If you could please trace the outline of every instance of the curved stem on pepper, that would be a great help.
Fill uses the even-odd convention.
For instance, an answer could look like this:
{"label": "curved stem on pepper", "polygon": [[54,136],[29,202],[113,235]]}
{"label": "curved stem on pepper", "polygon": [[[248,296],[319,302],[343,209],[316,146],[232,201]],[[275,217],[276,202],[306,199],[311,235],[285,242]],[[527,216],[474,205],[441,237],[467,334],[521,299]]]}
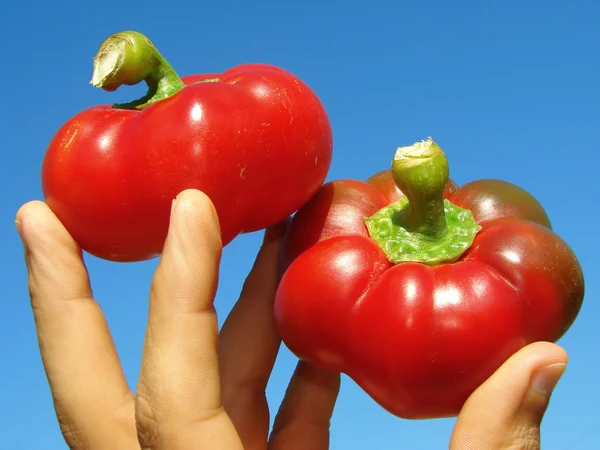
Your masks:
{"label": "curved stem on pepper", "polygon": [[436,143],[429,139],[414,144],[410,146],[398,148],[392,162],[392,173],[396,184],[405,195],[408,201],[408,206],[402,215],[402,220],[408,229],[434,238],[446,232],[447,226],[444,211],[444,189],[449,177],[449,171],[447,161],[443,151]]}
{"label": "curved stem on pepper", "polygon": [[481,228],[474,219],[470,211],[461,208],[444,199],[444,189],[449,177],[448,165],[444,152],[432,139],[426,141],[418,142],[411,146],[398,148],[392,162],[392,173],[397,186],[406,195],[396,202],[384,208],[365,220],[370,235],[382,249],[391,263],[414,261],[432,265],[456,261],[472,244],[474,238]]}
{"label": "curved stem on pepper", "polygon": [[133,31],[124,31],[112,35],[103,42],[94,60],[94,66],[91,84],[107,91],[113,91],[122,85],[134,85],[144,81],[148,86],[148,92],[144,97],[128,103],[113,105],[118,108],[129,109],[142,109],[147,106],[170,96],[182,89],[185,85],[174,70],[147,37],[140,33]]}

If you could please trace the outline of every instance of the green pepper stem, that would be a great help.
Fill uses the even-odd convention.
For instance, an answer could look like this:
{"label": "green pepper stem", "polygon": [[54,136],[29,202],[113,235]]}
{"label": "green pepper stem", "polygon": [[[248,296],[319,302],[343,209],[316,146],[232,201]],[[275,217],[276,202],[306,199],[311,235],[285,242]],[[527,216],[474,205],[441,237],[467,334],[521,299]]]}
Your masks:
{"label": "green pepper stem", "polygon": [[116,107],[126,109],[140,109],[171,96],[182,89],[185,85],[174,70],[147,37],[140,33],[133,31],[124,31],[112,35],[103,42],[94,60],[93,74],[91,84],[110,92],[115,90],[122,85],[134,85],[144,81],[148,86],[148,93],[143,97],[128,103],[113,105]]}
{"label": "green pepper stem", "polygon": [[471,245],[481,227],[474,219],[471,211],[459,207],[444,198],[444,190],[449,177],[448,164],[444,153],[436,143],[429,139],[409,146],[398,148],[392,162],[392,174],[397,185],[405,195],[395,202],[383,208],[364,220],[370,236],[380,246],[389,261],[395,264],[410,261],[433,265],[457,261]]}
{"label": "green pepper stem", "polygon": [[399,218],[407,230],[417,232],[427,237],[436,238],[447,232],[447,225],[444,210],[444,189],[449,177],[449,170],[447,160],[443,151],[430,137],[427,141],[418,142],[410,146],[398,148],[392,162],[392,174],[397,185],[405,195],[408,201],[408,207]]}

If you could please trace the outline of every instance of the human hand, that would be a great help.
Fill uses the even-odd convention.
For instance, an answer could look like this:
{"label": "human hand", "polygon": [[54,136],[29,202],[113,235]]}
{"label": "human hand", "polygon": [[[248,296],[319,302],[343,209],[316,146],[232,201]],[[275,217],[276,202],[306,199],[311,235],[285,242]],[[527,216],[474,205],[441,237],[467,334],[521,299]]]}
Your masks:
{"label": "human hand", "polygon": [[[339,388],[339,376],[299,362],[269,434],[269,411],[264,391],[280,346],[271,308],[278,280],[276,261],[285,226],[281,224],[267,231],[255,264],[234,307],[219,334],[213,302],[217,284],[221,245],[218,221],[210,200],[198,191],[184,191],[175,202],[169,234],[152,283],[149,315],[141,369],[136,395],[129,391],[106,321],[97,302],[93,299],[89,279],[79,248],[47,206],[41,202],[30,202],[17,213],[17,225],[24,244],[30,293],[43,363],[47,374],[60,427],[69,447],[77,449],[286,449],[327,449],[329,445],[329,424]],[[535,343],[518,352],[469,398],[459,417],[449,445],[453,449],[538,448],[539,428],[552,388],[564,370],[567,354],[553,343]],[[546,375],[545,382],[532,382],[536,373]]]}

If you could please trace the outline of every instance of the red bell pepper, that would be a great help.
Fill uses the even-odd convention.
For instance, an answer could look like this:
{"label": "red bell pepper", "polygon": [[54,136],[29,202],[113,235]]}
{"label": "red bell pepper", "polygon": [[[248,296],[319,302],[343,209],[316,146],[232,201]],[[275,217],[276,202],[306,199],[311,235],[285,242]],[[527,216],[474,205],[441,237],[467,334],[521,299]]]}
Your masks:
{"label": "red bell pepper", "polygon": [[242,64],[221,74],[194,75],[181,79],[149,40],[139,33],[128,31],[113,35],[104,42],[94,60],[93,85],[108,91],[145,81],[149,88],[146,96],[129,104],[96,106],[80,112],[63,125],[50,143],[43,163],[42,186],[47,203],[84,250],[101,258],[117,261],[138,261],[152,258],[161,252],[167,232],[171,202],[180,191],[189,188],[200,189],[212,199],[219,217],[224,246],[240,233],[262,229],[284,219],[306,203],[324,182],[332,157],[332,131],[326,111],[315,93],[298,78],[283,69],[263,64]]}
{"label": "red bell pepper", "polygon": [[431,140],[398,149],[391,168],[366,181],[342,180],[327,183],[295,216],[287,235],[282,256],[284,273],[275,299],[276,324],[285,343],[298,357],[318,366],[347,374],[383,407],[396,416],[415,419],[456,416],[468,396],[518,349],[534,341],[557,341],[573,323],[580,309],[584,293],[583,272],[573,252],[553,231],[544,209],[529,193],[510,183],[494,180],[478,180],[458,188],[450,179],[445,153]]}

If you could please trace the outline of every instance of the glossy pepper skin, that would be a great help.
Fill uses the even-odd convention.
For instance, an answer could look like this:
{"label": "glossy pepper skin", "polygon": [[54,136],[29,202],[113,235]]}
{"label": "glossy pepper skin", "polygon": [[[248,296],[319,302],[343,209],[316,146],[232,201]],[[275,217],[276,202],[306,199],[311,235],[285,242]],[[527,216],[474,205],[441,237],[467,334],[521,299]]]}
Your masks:
{"label": "glossy pepper skin", "polygon": [[457,415],[468,396],[517,350],[534,341],[556,341],[567,331],[579,312],[584,294],[583,274],[575,255],[563,240],[552,231],[547,215],[539,203],[527,192],[512,184],[496,180],[478,180],[459,187],[448,179],[442,196],[470,212],[480,228],[469,247],[457,260],[438,264],[410,261],[393,264],[367,230],[366,219],[405,195],[396,185],[392,170],[385,170],[366,181],[340,180],[325,184],[295,216],[288,232],[282,254],[283,276],[276,296],[275,307],[277,326],[284,342],[298,357],[313,364],[349,375],[379,404],[394,415],[410,419],[449,417]]}
{"label": "glossy pepper skin", "polygon": [[[60,128],[49,145],[42,167],[42,185],[46,202],[84,250],[101,258],[116,261],[141,261],[160,254],[166,236],[171,202],[180,191],[189,188],[201,189],[212,199],[218,214],[225,246],[238,234],[262,229],[284,219],[306,203],[325,180],[332,159],[332,131],[326,111],[315,93],[297,77],[282,69],[264,64],[247,64],[234,67],[221,74],[195,75],[180,79],[148,40],[137,32],[122,32],[107,38],[96,57],[93,84],[111,91],[124,84],[134,84],[143,80],[149,84],[149,95],[131,104],[94,106],[75,115]],[[121,66],[111,67],[121,57]]]}

